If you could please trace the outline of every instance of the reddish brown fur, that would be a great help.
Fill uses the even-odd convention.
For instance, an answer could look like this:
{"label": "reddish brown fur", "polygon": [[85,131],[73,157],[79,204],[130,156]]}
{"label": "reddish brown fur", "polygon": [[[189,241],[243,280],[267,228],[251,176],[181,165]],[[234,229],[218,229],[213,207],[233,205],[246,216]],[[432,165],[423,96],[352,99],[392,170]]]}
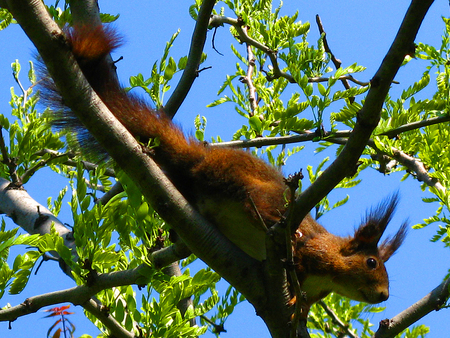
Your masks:
{"label": "reddish brown fur", "polygon": [[[286,189],[281,173],[260,159],[242,150],[210,147],[193,139],[186,139],[182,132],[163,112],[152,109],[141,99],[124,91],[117,81],[106,56],[121,43],[121,39],[113,29],[84,27],[67,30],[67,37],[73,52],[86,78],[109,109],[124,126],[144,144],[153,139],[158,139],[159,145],[153,149],[154,158],[181,193],[203,214],[208,216],[209,221],[217,226],[243,250],[257,259],[265,258],[264,240],[265,232],[263,228],[272,226],[284,212],[286,201],[283,194]],[[65,111],[63,115],[56,119],[56,125],[74,129],[79,132],[83,148],[95,152],[98,148],[79,121]],[[233,213],[217,213],[223,204],[233,209]],[[47,83],[48,96],[58,96],[56,90]]]}
{"label": "reddish brown fur", "polygon": [[398,248],[406,235],[406,222],[402,225],[396,235],[391,239],[386,240],[378,247],[378,242],[392,216],[399,198],[395,195],[390,199],[381,204],[367,216],[366,220],[355,232],[353,237],[344,238],[331,234],[309,216],[304,220],[297,231],[296,238],[295,256],[297,265],[297,275],[303,291],[307,294],[305,309],[331,292],[335,292],[352,299],[372,303],[378,303],[387,299],[389,295],[389,283],[387,273],[384,264]]}
{"label": "reddish brown fur", "polygon": [[[265,257],[265,227],[270,227],[278,221],[285,210],[286,204],[284,179],[278,171],[263,161],[242,150],[209,147],[192,139],[188,140],[164,113],[153,109],[140,99],[123,91],[114,76],[106,56],[122,42],[120,38],[111,28],[73,28],[66,33],[75,56],[85,76],[93,88],[115,116],[135,137],[145,144],[152,139],[159,139],[159,145],[153,149],[154,159],[189,202],[213,224],[246,253],[262,261]],[[394,211],[397,200],[395,195],[391,200],[369,214],[366,221],[355,233],[354,237],[342,238],[331,234],[308,215],[298,228],[294,247],[298,279],[308,298],[305,308],[333,291],[354,299],[374,303],[388,298],[388,278],[383,264],[401,244],[405,234],[405,225],[391,240],[385,241],[378,250],[378,243]],[[90,142],[82,142],[85,147],[97,149],[78,120],[64,110],[55,121],[57,125],[74,129]],[[57,99],[57,90],[49,82],[45,82],[47,102],[56,103],[62,109],[63,102]]]}

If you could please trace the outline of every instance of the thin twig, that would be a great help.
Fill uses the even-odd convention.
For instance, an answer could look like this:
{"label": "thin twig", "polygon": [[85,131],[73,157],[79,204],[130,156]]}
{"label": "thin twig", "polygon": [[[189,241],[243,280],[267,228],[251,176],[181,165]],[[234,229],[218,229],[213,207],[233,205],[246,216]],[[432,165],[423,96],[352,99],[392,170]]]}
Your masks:
{"label": "thin twig", "polygon": [[395,148],[396,147],[391,147],[392,154],[383,151],[379,149],[373,139],[369,139],[368,145],[374,149],[378,153],[389,157],[395,160],[399,163],[407,168],[410,172],[414,172],[416,177],[419,182],[423,182],[429,186],[436,189],[442,193],[446,191],[445,187],[435,178],[430,176],[425,166],[421,160],[414,157],[406,154],[400,150]]}
{"label": "thin twig", "polygon": [[13,71],[13,77],[16,82],[21,90],[23,95],[23,98],[22,107],[25,107],[27,100],[28,96],[28,92],[22,85],[19,78],[17,73]]}
{"label": "thin twig", "polygon": [[450,121],[450,115],[446,115],[444,116],[440,116],[410,123],[401,126],[379,134],[377,135],[384,135],[390,137],[388,138],[393,138],[400,134],[401,133],[421,128],[432,125]]}
{"label": "thin twig", "polygon": [[[248,67],[246,76],[240,79],[241,82],[246,84],[248,88],[249,92],[250,112],[249,116],[254,116],[257,108],[256,89],[253,83],[253,79],[252,79],[254,71],[255,65],[256,60],[252,50],[252,46],[249,44],[247,44],[247,53]],[[243,27],[244,31],[247,33],[248,27]]]}
{"label": "thin twig", "polygon": [[[294,135],[273,137],[265,137],[257,138],[249,140],[242,140],[232,141],[217,143],[211,143],[210,146],[215,147],[247,148],[251,147],[255,147],[257,148],[265,146],[287,144],[303,142],[311,141],[315,141],[318,137],[317,133],[309,130],[305,130],[302,134],[298,135]],[[327,141],[332,138],[341,137],[349,137],[352,131],[350,130],[346,130],[348,131],[324,132],[324,137],[320,139]]]}
{"label": "thin twig", "polygon": [[218,27],[216,27],[215,26],[214,31],[212,39],[212,46],[213,50],[215,50],[219,55],[224,56],[224,54],[223,54],[216,49],[215,44],[215,38],[217,30]]}
{"label": "thin twig", "polygon": [[[330,56],[331,60],[336,68],[336,70],[340,68],[342,64],[341,60],[336,58],[334,54],[331,50],[328,43],[327,39],[320,16],[316,14],[316,22],[318,26],[319,31],[322,36],[323,33],[323,42],[325,50]],[[350,86],[347,80],[348,79],[341,79],[341,81],[345,89],[350,89]],[[350,97],[349,99],[350,103],[353,103],[355,99],[354,97]]]}
{"label": "thin twig", "polygon": [[22,182],[27,182],[31,176],[37,172],[40,168],[47,166],[57,159],[67,156],[66,154],[61,154],[57,155],[51,155],[51,157],[45,160],[42,159],[38,160],[34,166],[26,170],[20,178],[21,183]]}
{"label": "thin twig", "polygon": [[348,325],[340,319],[336,313],[322,300],[321,300],[316,303],[320,305],[331,319],[334,324],[338,326],[345,332],[346,336],[348,336],[351,338],[360,338],[357,334],[350,330]]}
{"label": "thin twig", "polygon": [[[348,84],[347,80],[355,83],[361,86],[365,86],[363,87],[370,85],[370,82],[363,82],[356,79],[353,76],[349,75],[343,75],[338,78],[339,80],[344,81]],[[331,78],[327,77],[314,77],[308,79],[308,82],[312,83],[325,82],[326,82]]]}
{"label": "thin twig", "polygon": [[[277,51],[272,50],[272,49],[249,36],[246,31],[244,22],[240,19],[236,19],[228,17],[216,15],[212,15],[210,21],[210,26],[217,27],[227,24],[232,25],[236,30],[239,36],[240,41],[256,48],[265,53],[271,61],[273,70],[273,74],[267,76],[267,80],[271,81],[281,77],[287,79],[291,83],[296,83],[296,82],[293,76],[281,70],[278,63]],[[367,86],[371,82],[362,82],[355,79],[351,76],[347,75],[338,79],[351,81],[363,86]],[[328,81],[329,78],[322,77],[310,78],[308,82],[323,82]]]}
{"label": "thin twig", "polygon": [[[78,165],[78,161],[72,159],[76,156],[74,154],[68,153],[63,154],[53,150],[49,149],[44,149],[35,153],[34,155],[41,156],[48,153],[55,157],[60,157],[67,156],[68,158],[69,159],[64,162],[65,165],[70,166],[76,167]],[[87,161],[81,161],[81,165],[82,164],[84,169],[91,171],[95,171],[98,167],[99,166],[95,164]],[[116,177],[116,175],[115,170],[110,168],[106,168],[104,172],[105,175],[111,177]]]}
{"label": "thin twig", "polygon": [[0,126],[0,149],[2,156],[2,162],[8,167],[9,175],[13,184],[16,186],[21,186],[22,182],[19,178],[16,171],[17,167],[17,165],[14,160],[15,159],[10,158],[9,155],[8,150],[5,143],[3,135],[3,126]]}
{"label": "thin twig", "polygon": [[290,338],[295,338],[297,335],[298,329],[301,319],[305,319],[307,314],[303,313],[303,305],[305,300],[297,274],[294,265],[294,247],[293,238],[290,230],[293,226],[292,208],[294,207],[295,195],[299,185],[299,180],[303,179],[303,175],[301,171],[285,180],[290,192],[290,202],[288,208],[288,217],[286,221],[285,237],[286,245],[286,257],[287,271],[289,275],[289,279],[295,298],[295,308],[291,324]]}

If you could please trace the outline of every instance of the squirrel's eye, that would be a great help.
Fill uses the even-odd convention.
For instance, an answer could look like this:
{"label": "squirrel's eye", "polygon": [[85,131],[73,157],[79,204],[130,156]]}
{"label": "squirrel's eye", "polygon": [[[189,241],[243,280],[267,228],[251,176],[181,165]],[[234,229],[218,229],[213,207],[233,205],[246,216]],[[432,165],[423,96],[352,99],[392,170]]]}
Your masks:
{"label": "squirrel's eye", "polygon": [[373,258],[368,258],[366,262],[367,266],[371,269],[375,269],[377,266],[377,260]]}

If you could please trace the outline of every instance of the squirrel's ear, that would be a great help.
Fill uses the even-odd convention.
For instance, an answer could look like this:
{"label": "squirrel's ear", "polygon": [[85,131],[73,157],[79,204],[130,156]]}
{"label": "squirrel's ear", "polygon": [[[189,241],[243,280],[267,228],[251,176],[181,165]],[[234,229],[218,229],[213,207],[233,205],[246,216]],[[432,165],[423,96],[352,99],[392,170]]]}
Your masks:
{"label": "squirrel's ear", "polygon": [[400,246],[403,242],[406,236],[408,227],[408,223],[404,222],[397,232],[392,238],[388,238],[383,241],[379,248],[379,255],[381,259],[385,262],[391,257]]}
{"label": "squirrel's ear", "polygon": [[[382,202],[375,208],[370,209],[362,223],[356,230],[354,236],[350,240],[343,248],[343,255],[349,255],[357,251],[364,250],[376,250],[380,239],[392,217],[399,200],[397,192],[393,195]],[[387,255],[390,250],[391,254],[400,246],[402,234],[400,229],[399,231],[392,240],[386,241],[382,245],[385,250]],[[398,245],[393,242],[398,241]]]}

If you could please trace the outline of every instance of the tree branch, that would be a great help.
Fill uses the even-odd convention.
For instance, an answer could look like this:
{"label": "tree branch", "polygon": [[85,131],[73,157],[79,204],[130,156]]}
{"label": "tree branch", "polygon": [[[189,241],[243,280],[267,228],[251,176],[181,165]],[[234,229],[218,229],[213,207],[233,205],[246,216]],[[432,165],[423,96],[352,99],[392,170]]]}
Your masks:
{"label": "tree branch", "polygon": [[403,125],[394,129],[389,130],[385,132],[378,134],[379,135],[384,135],[390,137],[388,138],[393,138],[400,134],[401,133],[421,128],[432,125],[450,121],[450,116],[448,115],[444,115],[446,116],[440,116],[432,118],[414,122]]}
{"label": "tree branch", "polygon": [[[320,17],[319,15],[316,15],[316,22],[318,26],[319,32],[322,36],[323,33],[323,41],[324,47],[326,52],[329,53],[331,60],[333,63],[336,69],[340,68],[342,64],[341,60],[337,59],[334,54],[331,50],[329,46],[325,31]],[[341,81],[345,89],[350,89],[350,86],[347,80],[348,79],[341,79]],[[353,103],[355,98],[354,97],[350,97],[349,99],[350,103]]]}
{"label": "tree branch", "polygon": [[[278,63],[277,52],[249,36],[244,26],[245,24],[242,20],[218,15],[212,15],[209,24],[213,27],[218,27],[224,24],[232,25],[236,30],[242,43],[246,43],[248,46],[252,46],[264,52],[270,58],[273,69],[273,75],[268,76],[269,81],[282,77],[286,79],[291,83],[296,83],[294,77],[287,73],[281,70]],[[343,81],[346,80],[351,81],[363,86],[366,86],[370,84],[369,82],[362,82],[355,79],[350,75],[345,75],[338,78]],[[308,79],[308,82],[325,82],[330,79],[326,77],[315,77]]]}
{"label": "tree branch", "polygon": [[357,334],[350,330],[347,324],[341,320],[335,312],[322,300],[321,300],[316,303],[320,305],[331,319],[333,323],[337,325],[341,330],[345,332],[346,336],[350,337],[351,338],[359,338]]}
{"label": "tree branch", "polygon": [[5,214],[13,220],[18,225],[30,234],[45,234],[50,233],[52,225],[64,240],[66,245],[70,248],[72,248],[74,244],[71,234],[71,230],[67,228],[44,206],[38,203],[33,199],[29,195],[24,189],[18,189],[11,186],[11,182],[5,179],[0,177],[0,204],[1,208],[0,213]]}
{"label": "tree branch", "polygon": [[[44,294],[31,297],[25,300],[22,304],[2,310],[0,308],[0,321],[13,321],[20,317],[37,311],[43,307],[58,304],[70,302],[75,305],[80,305],[100,319],[104,325],[119,337],[134,337],[134,335],[123,329],[122,325],[109,315],[105,315],[102,304],[93,298],[98,293],[103,290],[119,286],[148,284],[142,271],[149,268],[146,264],[143,264],[134,269],[103,274],[96,276],[94,282],[89,286],[83,285],[68,289]],[[155,252],[150,255],[149,260],[154,263],[155,268],[161,268],[165,266],[169,266],[173,263],[188,256],[190,252],[184,244],[181,242]]]}
{"label": "tree branch", "polygon": [[445,193],[446,191],[445,187],[435,178],[431,177],[428,172],[424,165],[420,160],[408,155],[401,151],[394,148],[392,148],[394,154],[394,158],[400,163],[413,172],[416,173],[416,177],[419,182],[423,182],[429,186],[435,188],[442,193]]}
{"label": "tree branch", "polygon": [[[56,158],[67,156],[68,160],[64,162],[65,165],[75,167],[78,165],[78,161],[71,159],[75,157],[75,155],[71,153],[65,153],[65,154],[49,149],[44,149],[32,155],[41,156],[42,156],[46,154],[50,154],[51,157]],[[89,171],[95,171],[98,167],[98,165],[87,161],[81,161],[83,168]],[[116,177],[116,175],[115,170],[110,168],[106,168],[104,174],[110,177]]]}
{"label": "tree branch", "polygon": [[[418,159],[406,154],[400,150],[391,146],[392,154],[382,151],[376,147],[376,145],[372,138],[366,143],[378,153],[393,159],[410,170],[412,172],[414,172],[418,181],[423,182],[429,186],[433,187],[442,192],[446,190],[436,178],[431,177],[423,163]],[[258,148],[264,146],[287,144],[311,141],[317,137],[317,133],[310,131],[305,131],[305,134],[276,137],[264,137],[247,140],[243,140],[215,143],[210,144],[209,146],[214,147],[249,148],[254,147]],[[351,135],[352,131],[346,130],[348,131],[325,132],[323,140],[329,142],[345,145],[348,141],[348,137]],[[434,123],[438,123],[436,119]]]}
{"label": "tree branch", "polygon": [[[376,74],[372,80],[372,84],[362,108],[358,113],[355,127],[348,141],[340,154],[333,163],[329,166],[317,180],[300,195],[296,202],[295,214],[296,224],[299,224],[306,214],[344,178],[353,175],[356,170],[356,164],[364,149],[367,144],[372,133],[379,121],[381,109],[392,82],[406,55],[409,55],[414,48],[414,40],[422,22],[429,8],[433,2],[432,0],[413,0],[404,18],[396,37]],[[290,231],[295,232],[295,227]]]}
{"label": "tree branch", "polygon": [[[249,93],[250,111],[250,116],[254,116],[256,110],[258,105],[256,95],[256,89],[253,83],[253,79],[252,79],[254,71],[256,58],[255,58],[252,50],[252,46],[247,44],[247,53],[248,67],[246,76],[241,77],[240,81],[246,84],[248,88]],[[244,28],[245,32],[248,28]]]}
{"label": "tree branch", "polygon": [[[0,213],[3,213],[12,218],[12,220],[30,234],[45,234],[50,233],[52,225],[63,239],[66,246],[76,255],[75,242],[71,230],[67,229],[49,210],[32,199],[24,189],[14,189],[10,188],[10,182],[0,177],[0,203],[1,209]],[[99,318],[108,329],[118,337],[126,338],[131,336],[120,334],[125,332],[120,324],[111,317],[103,315]],[[60,261],[60,267],[66,275],[73,279],[70,267],[66,264],[61,264],[62,262],[58,254],[52,251],[51,254]],[[97,308],[101,305],[94,307],[93,304],[97,304],[94,299],[89,302],[85,303],[85,309],[97,316],[99,312]],[[160,264],[164,264],[172,256],[166,255],[167,257],[161,256],[158,252],[154,252],[154,257]],[[3,313],[0,309],[0,321]],[[18,307],[23,308],[23,306]]]}
{"label": "tree branch", "polygon": [[249,36],[244,28],[245,23],[240,19],[236,19],[228,17],[216,15],[212,15],[209,24],[214,27],[218,27],[224,24],[228,24],[233,26],[236,30],[239,35],[241,42],[245,43],[258,49],[266,53],[271,61],[273,68],[273,75],[271,79],[282,77],[286,78],[289,82],[294,83],[296,82],[291,75],[280,70],[276,54],[276,51],[271,50],[271,49],[258,41],[254,39]]}
{"label": "tree branch", "polygon": [[[415,176],[419,182],[423,182],[429,186],[429,187],[434,188],[443,193],[447,190],[436,178],[430,176],[427,169],[421,160],[412,156],[406,154],[402,151],[394,147],[390,147],[392,153],[386,152],[379,149],[373,139],[369,139],[368,145],[376,151],[378,155],[385,156],[388,158],[392,159],[392,162],[399,163],[405,167],[411,172],[415,174]],[[339,138],[328,138],[326,141],[334,143],[339,144],[345,145],[348,140],[343,137]],[[382,165],[382,160],[378,158],[378,162]],[[390,164],[390,166],[394,166],[396,164]],[[386,172],[382,171],[384,173]]]}
{"label": "tree branch", "polygon": [[[272,137],[263,137],[247,140],[240,140],[224,142],[216,143],[212,143],[208,146],[215,147],[220,147],[243,148],[255,147],[257,148],[265,146],[276,145],[280,145],[303,142],[311,141],[315,140],[318,136],[316,132],[307,130],[299,135],[295,135]],[[327,141],[331,138],[342,137],[349,137],[352,132],[350,131],[334,131],[332,132],[324,132],[322,140]]]}
{"label": "tree branch", "polygon": [[63,34],[48,15],[40,0],[8,0],[9,9],[36,47],[66,102],[97,139],[102,146],[128,175],[140,188],[146,198],[155,209],[177,232],[191,250],[233,285],[253,304],[259,306],[265,302],[261,263],[245,254],[214,227],[210,226],[187,202],[166,177],[133,137],[114,117],[86,81],[65,42]]}
{"label": "tree branch", "polygon": [[199,11],[191,42],[187,63],[180,80],[164,107],[164,110],[167,115],[172,118],[176,113],[187,95],[194,81],[198,75],[198,69],[201,59],[206,38],[209,21],[213,8],[216,2],[215,0],[204,0]]}
{"label": "tree branch", "polygon": [[74,24],[83,25],[92,25],[97,26],[102,24],[100,18],[100,13],[98,4],[98,0],[69,0],[70,8]]}
{"label": "tree branch", "polygon": [[447,301],[450,295],[449,289],[450,283],[450,279],[447,279],[423,298],[391,319],[387,319],[381,322],[379,328],[373,338],[389,338],[394,337],[402,331],[426,315],[433,311],[438,311]]}
{"label": "tree branch", "polygon": [[[361,86],[365,86],[363,87],[370,85],[370,82],[364,82],[356,79],[351,75],[343,75],[338,78],[338,79],[344,82],[350,81],[355,83]],[[315,77],[307,79],[310,84],[311,83],[327,82],[330,78],[328,77]]]}
{"label": "tree branch", "polygon": [[103,290],[115,287],[131,285],[140,283],[145,285],[145,278],[142,272],[147,267],[145,264],[133,269],[124,271],[120,271],[97,275],[91,286],[83,285],[74,287],[69,289],[47,293],[27,298],[22,304],[2,310],[0,308],[0,321],[13,321],[20,317],[37,311],[43,307],[58,304],[70,302],[75,305],[83,305],[99,292]]}
{"label": "tree branch", "polygon": [[171,264],[187,257],[191,254],[191,252],[184,242],[180,241],[175,242],[172,246],[166,247],[154,252],[150,255],[149,259],[157,270],[158,269],[165,267]]}
{"label": "tree branch", "polygon": [[90,298],[87,302],[83,304],[83,308],[89,312],[102,322],[102,323],[109,331],[111,337],[120,338],[136,338],[135,334],[126,330],[122,325],[110,315],[108,311],[105,310],[105,306],[99,302],[94,298]]}

